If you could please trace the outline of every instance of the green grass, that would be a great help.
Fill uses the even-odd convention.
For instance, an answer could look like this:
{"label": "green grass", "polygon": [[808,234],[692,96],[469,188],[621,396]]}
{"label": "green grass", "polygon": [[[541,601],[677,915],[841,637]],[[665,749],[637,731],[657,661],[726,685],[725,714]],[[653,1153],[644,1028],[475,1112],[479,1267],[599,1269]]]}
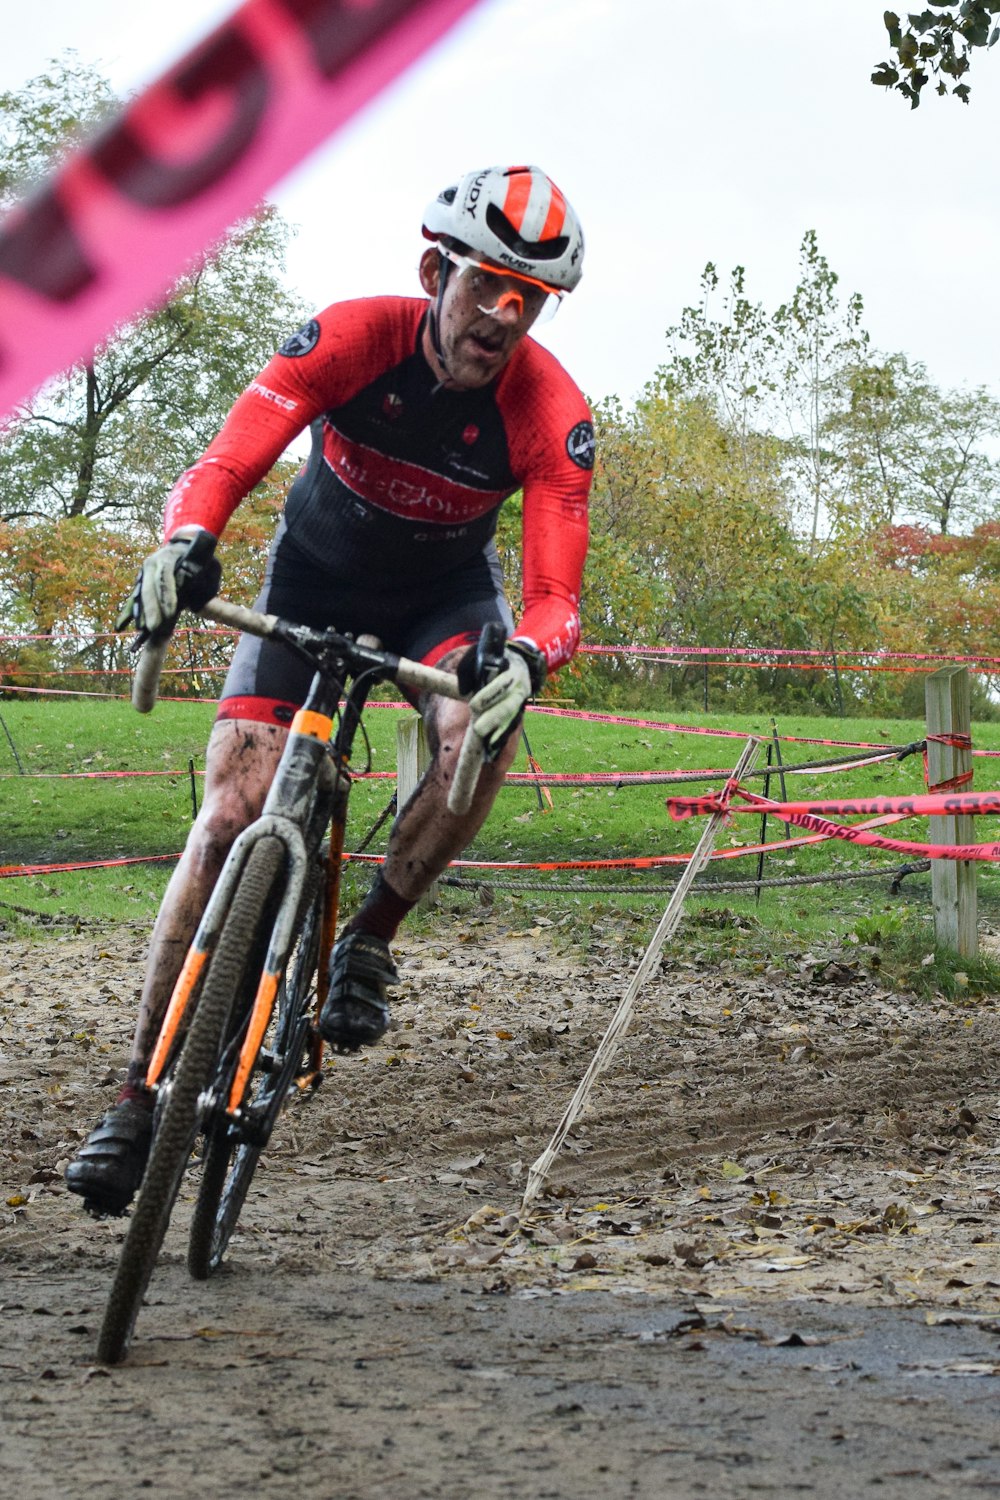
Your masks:
{"label": "green grass", "polygon": [[[176,854],[182,846],[192,817],[192,793],[200,797],[204,750],[214,711],[208,704],[161,703],[151,716],[137,716],[126,702],[69,700],[0,701],[0,864],[41,864]],[[890,879],[905,857],[839,841],[769,852],[763,870],[765,880],[831,875],[871,878],[764,888],[761,893],[699,889],[684,923],[684,943],[707,961],[733,956],[751,965],[799,961],[804,951],[852,950],[896,982],[947,990],[954,971],[967,976],[951,985],[957,994],[997,987],[991,965],[972,972],[946,960],[923,961],[933,949],[929,874],[908,875],[898,895],[889,894]],[[664,804],[667,795],[691,795],[719,784],[701,781],[677,786],[554,787],[550,804],[533,785],[507,786],[467,858],[497,861],[585,861],[689,853],[705,820],[671,821]],[[691,715],[685,723],[735,732],[730,738],[531,714],[527,722],[531,748],[544,773],[732,769],[748,734],[770,735],[769,716]],[[558,921],[567,938],[586,946],[592,925],[618,928],[629,943],[640,944],[661,910],[679,866],[641,871],[457,872],[463,881],[486,883],[514,922]],[[0,918],[11,932],[119,921],[148,927],[173,864],[169,861],[5,879],[0,885]],[[847,771],[816,770],[786,778],[788,798],[900,795],[924,791],[922,757],[915,756]],[[789,716],[777,722],[785,765],[823,760],[839,753],[829,746],[789,743],[788,737],[905,744],[923,737],[919,721],[836,720]],[[358,782],[352,795],[350,848],[363,837],[390,800],[392,782]],[[369,711],[373,768],[394,770],[396,710]],[[740,814],[719,835],[717,850],[735,852],[761,840],[761,816]],[[712,880],[750,882],[757,874],[756,855],[712,862]],[[980,906],[985,920],[1000,914],[1000,884],[992,865],[980,867]],[[118,780],[63,779],[70,773],[120,770],[170,773]],[[982,724],[973,730],[976,748],[1000,750],[1000,724]],[[911,819],[885,831],[902,838],[925,840],[927,822]],[[997,786],[1000,762],[976,761],[976,786]],[[445,887],[443,905],[467,910],[477,896]],[[348,881],[348,899],[367,883],[370,871],[362,866]],[[766,837],[778,840],[784,831],[770,818]],[[979,820],[977,839],[993,837],[990,826]],[[388,824],[370,847],[382,851]],[[648,719],[669,719],[652,707]],[[770,795],[782,795],[775,776]]]}

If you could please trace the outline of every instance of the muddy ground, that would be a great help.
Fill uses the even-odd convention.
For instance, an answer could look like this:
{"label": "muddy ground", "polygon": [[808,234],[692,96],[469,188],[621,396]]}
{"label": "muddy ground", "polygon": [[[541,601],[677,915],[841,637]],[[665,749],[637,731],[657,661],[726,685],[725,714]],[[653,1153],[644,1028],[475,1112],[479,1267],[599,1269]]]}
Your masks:
{"label": "muddy ground", "polygon": [[995,1001],[921,1003],[882,992],[858,955],[806,955],[800,966],[749,975],[667,957],[641,996],[635,1022],[553,1169],[547,1194],[524,1223],[517,1217],[528,1168],[550,1138],[641,954],[648,929],[597,927],[585,953],[554,924],[514,932],[497,915],[442,913],[431,937],[406,939],[394,1030],[378,1049],[330,1064],[322,1089],[287,1113],[256,1182],[224,1270],[206,1286],[187,1279],[183,1234],[198,1167],[177,1210],[127,1364],[110,1371],[93,1364],[94,1339],[121,1236],[121,1221],[90,1221],[62,1186],[62,1167],[118,1086],[142,963],[142,935],[129,928],[32,944],[8,942],[0,953],[0,1476],[18,1498],[285,1494],[368,1500],[693,1495],[939,1496],[1000,1492],[1000,1009]]}

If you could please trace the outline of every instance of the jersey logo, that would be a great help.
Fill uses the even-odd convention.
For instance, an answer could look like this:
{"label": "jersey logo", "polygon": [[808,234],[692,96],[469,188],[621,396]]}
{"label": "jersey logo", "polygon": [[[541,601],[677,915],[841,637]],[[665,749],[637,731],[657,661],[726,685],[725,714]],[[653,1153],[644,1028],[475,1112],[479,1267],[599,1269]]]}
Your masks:
{"label": "jersey logo", "polygon": [[318,322],[314,319],[308,322],[283,342],[278,351],[281,355],[291,358],[301,357],[311,352],[315,347],[319,340],[321,330]]}
{"label": "jersey logo", "polygon": [[593,426],[589,421],[581,421],[572,428],[566,440],[566,449],[571,460],[582,469],[590,470],[594,467],[595,453],[595,438]]}

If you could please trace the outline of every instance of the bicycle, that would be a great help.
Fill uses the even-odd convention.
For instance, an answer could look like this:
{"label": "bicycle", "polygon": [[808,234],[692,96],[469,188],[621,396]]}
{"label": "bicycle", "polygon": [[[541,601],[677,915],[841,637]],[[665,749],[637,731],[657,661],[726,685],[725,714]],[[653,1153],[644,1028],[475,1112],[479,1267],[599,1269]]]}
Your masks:
{"label": "bicycle", "polygon": [[[199,612],[217,623],[281,642],[311,664],[315,672],[308,692],[290,727],[286,744],[260,816],[235,840],[195,935],[164,1016],[145,1080],[155,1097],[152,1148],[124,1240],[98,1339],[97,1360],[113,1365],[124,1359],[198,1135],[203,1135],[202,1174],[189,1232],[187,1268],[195,1279],[206,1279],[221,1264],[259,1162],[292,1084],[304,1095],[321,1082],[323,1046],[316,1024],[326,996],[328,962],[337,922],[353,745],[370,689],[381,680],[451,698],[463,698],[455,675],[384,652],[375,639],[315,630],[215,598]],[[470,724],[448,799],[451,810],[462,813],[471,801],[482,760],[482,745]],[[133,682],[132,704],[144,713],[153,707],[166,646],[146,643]],[[502,661],[503,627],[486,626],[477,649],[478,680],[486,681]]]}

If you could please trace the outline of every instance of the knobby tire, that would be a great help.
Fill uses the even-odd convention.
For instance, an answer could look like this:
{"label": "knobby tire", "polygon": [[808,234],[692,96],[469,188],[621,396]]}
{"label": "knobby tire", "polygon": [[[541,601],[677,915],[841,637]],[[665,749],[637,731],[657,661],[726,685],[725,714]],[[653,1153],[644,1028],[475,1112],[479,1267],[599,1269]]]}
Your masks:
{"label": "knobby tire", "polygon": [[199,1100],[211,1080],[234,1000],[238,996],[252,945],[250,939],[284,858],[284,847],[276,837],[264,837],[252,848],[209,965],[188,1031],[169,1082],[169,1094],[160,1113],[148,1164],[124,1240],[98,1340],[97,1357],[101,1363],[116,1364],[125,1358],[142,1302],[161,1248],[199,1126]]}
{"label": "knobby tire", "polygon": [[[189,1273],[197,1280],[205,1280],[220,1266],[245,1201],[264,1145],[239,1139],[226,1119],[221,1116],[207,1133],[201,1183],[191,1223],[187,1262]],[[310,1002],[310,990],[318,953],[323,889],[317,877],[303,906],[304,919],[301,937],[280,990],[274,1049],[275,1057],[284,1060]],[[256,1068],[247,1090],[247,1100],[279,1109],[301,1063],[301,1046],[286,1073],[265,1073]]]}

